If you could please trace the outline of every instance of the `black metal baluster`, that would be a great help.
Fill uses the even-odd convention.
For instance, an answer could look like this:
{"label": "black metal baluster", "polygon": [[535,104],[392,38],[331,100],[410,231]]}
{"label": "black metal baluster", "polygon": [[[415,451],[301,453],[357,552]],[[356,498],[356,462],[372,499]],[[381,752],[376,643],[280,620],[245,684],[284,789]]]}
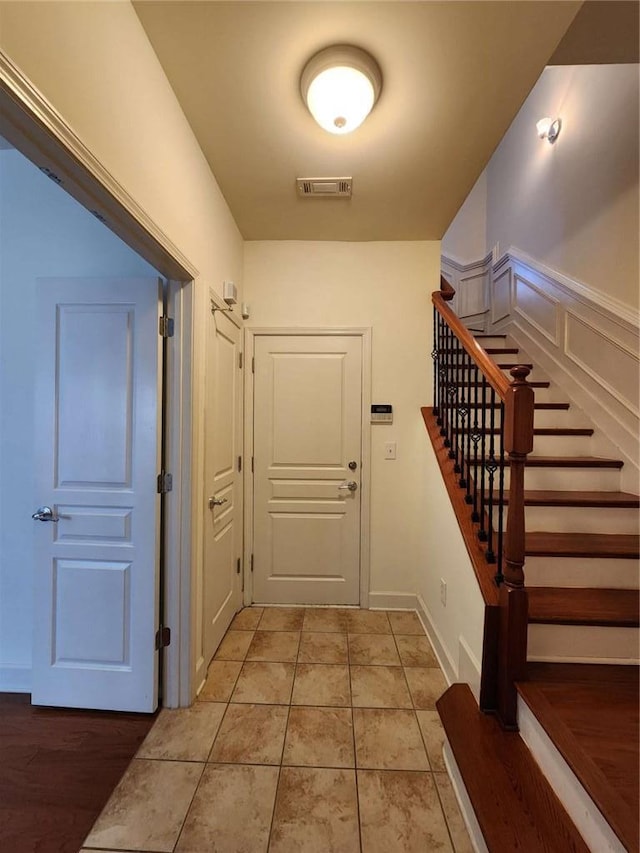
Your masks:
{"label": "black metal baluster", "polygon": [[452,354],[453,371],[452,376],[452,391],[453,419],[452,442],[454,453],[454,473],[460,473],[459,450],[460,420],[460,414],[458,404],[459,395],[458,384],[460,380],[460,371],[459,366],[461,345],[457,337],[453,338],[454,347]]}
{"label": "black metal baluster", "polygon": [[439,359],[438,347],[439,331],[439,319],[440,315],[434,305],[433,312],[433,348],[431,354],[433,365],[433,414],[438,420],[440,424],[438,400],[439,402]]}
{"label": "black metal baluster", "polygon": [[447,326],[442,317],[439,317],[438,359],[439,361],[439,412],[438,423],[440,426],[440,436],[446,436],[445,420],[446,394],[446,365],[445,367],[446,355],[445,353]]}
{"label": "black metal baluster", "polygon": [[496,560],[495,553],[493,549],[493,541],[494,537],[493,524],[494,494],[494,479],[498,464],[495,457],[495,426],[496,396],[495,391],[492,386],[490,397],[490,434],[489,457],[486,463],[486,469],[489,477],[488,494],[488,511],[487,550],[485,555],[487,562],[492,563]]}
{"label": "black metal baluster", "polygon": [[447,433],[449,444],[448,443],[449,451],[448,455],[450,459],[455,459],[456,456],[454,444],[454,436],[453,432],[455,423],[454,410],[456,391],[454,383],[454,352],[456,339],[451,329],[449,329],[447,364],[447,373],[448,377],[447,388],[447,395],[448,401],[447,405],[448,415]]}
{"label": "black metal baluster", "polygon": [[485,376],[482,373],[481,402],[481,444],[480,469],[480,498],[479,517],[480,529],[478,533],[478,537],[480,541],[487,541],[487,533],[485,527],[485,506],[486,502],[485,487],[485,483],[486,431],[486,395],[488,384]]}
{"label": "black metal baluster", "polygon": [[460,399],[458,407],[458,411],[460,418],[460,424],[458,436],[460,468],[459,486],[466,489],[468,481],[465,463],[465,444],[467,432],[467,420],[469,413],[469,403],[466,396],[467,388],[467,384],[468,366],[467,362],[468,356],[466,349],[460,345],[461,350],[459,359],[458,386],[460,389]]}
{"label": "black metal baluster", "polygon": [[477,523],[480,517],[478,510],[478,486],[480,473],[478,466],[478,447],[481,437],[481,433],[478,422],[479,400],[480,374],[477,367],[474,362],[473,367],[473,371],[470,370],[470,374],[473,373],[474,389],[473,426],[469,433],[474,446],[473,453],[473,502],[472,521]]}
{"label": "black metal baluster", "polygon": [[499,439],[500,443],[499,452],[500,459],[499,478],[498,509],[499,510],[498,521],[497,552],[497,571],[495,577],[496,582],[499,586],[504,580],[503,569],[503,541],[504,519],[505,508],[504,499],[505,461],[504,436],[504,417],[505,409],[504,402],[501,401],[500,408],[500,426]]}
{"label": "black metal baluster", "polygon": [[443,365],[445,373],[442,390],[443,396],[442,404],[443,414],[444,446],[450,449],[450,405],[449,388],[450,376],[449,355],[451,331],[447,323],[444,328],[445,333],[444,346]]}

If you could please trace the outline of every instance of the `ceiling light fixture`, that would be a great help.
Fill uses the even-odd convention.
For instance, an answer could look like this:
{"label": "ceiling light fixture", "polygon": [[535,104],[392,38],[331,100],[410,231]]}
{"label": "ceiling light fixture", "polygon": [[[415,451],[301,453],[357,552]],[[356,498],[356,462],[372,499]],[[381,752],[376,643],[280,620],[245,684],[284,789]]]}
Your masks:
{"label": "ceiling light fixture", "polygon": [[300,83],[302,96],[313,117],[324,130],[334,134],[348,134],[361,125],[377,101],[382,87],[382,76],[379,66],[372,56],[360,48],[349,45],[335,45],[322,50],[311,58],[303,70]]}
{"label": "ceiling light fixture", "polygon": [[549,143],[553,144],[559,135],[562,124],[560,117],[553,120],[549,117],[544,117],[536,123],[536,128],[540,139],[548,139]]}

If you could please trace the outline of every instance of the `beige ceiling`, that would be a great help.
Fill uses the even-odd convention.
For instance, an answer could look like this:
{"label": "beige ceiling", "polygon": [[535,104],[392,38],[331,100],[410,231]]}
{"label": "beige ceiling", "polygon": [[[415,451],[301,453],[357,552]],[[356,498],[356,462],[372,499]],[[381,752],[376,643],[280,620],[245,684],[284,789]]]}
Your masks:
{"label": "beige ceiling", "polygon": [[[143,0],[134,5],[244,237],[251,240],[409,240],[440,239],[580,7],[580,2],[451,2],[201,2]],[[351,135],[333,136],[321,130],[308,113],[299,93],[299,75],[310,55],[331,43],[353,43],[374,54],[383,72],[382,97],[365,123]],[[353,176],[353,199],[299,199],[296,194],[296,176]]]}

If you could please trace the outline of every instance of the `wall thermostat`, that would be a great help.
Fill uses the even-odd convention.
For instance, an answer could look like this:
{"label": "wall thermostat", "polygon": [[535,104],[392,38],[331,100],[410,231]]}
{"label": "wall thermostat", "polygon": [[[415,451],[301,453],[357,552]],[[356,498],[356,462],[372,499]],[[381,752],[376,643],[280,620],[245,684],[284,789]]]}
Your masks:
{"label": "wall thermostat", "polygon": [[371,424],[393,424],[393,408],[391,404],[373,404],[371,407]]}

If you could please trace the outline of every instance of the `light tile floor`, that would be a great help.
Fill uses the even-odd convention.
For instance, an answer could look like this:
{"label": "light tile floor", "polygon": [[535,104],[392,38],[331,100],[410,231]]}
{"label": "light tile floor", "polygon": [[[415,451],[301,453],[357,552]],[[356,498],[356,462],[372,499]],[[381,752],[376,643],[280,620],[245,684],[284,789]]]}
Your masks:
{"label": "light tile floor", "polygon": [[447,686],[416,613],[316,608],[249,608],[244,609],[235,618],[210,665],[206,682],[193,708],[162,712],[86,840],[83,851],[144,851],[150,853],[379,853],[471,852],[472,848],[442,759],[443,732],[434,703]]}

